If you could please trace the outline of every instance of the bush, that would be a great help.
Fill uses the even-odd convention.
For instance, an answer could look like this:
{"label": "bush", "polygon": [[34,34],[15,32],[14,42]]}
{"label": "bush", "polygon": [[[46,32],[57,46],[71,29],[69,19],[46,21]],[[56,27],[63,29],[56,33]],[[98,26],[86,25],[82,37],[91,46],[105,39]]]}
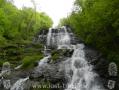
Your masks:
{"label": "bush", "polygon": [[33,44],[31,45],[35,48],[44,48],[42,44]]}
{"label": "bush", "polygon": [[25,69],[29,69],[35,66],[36,62],[40,60],[42,57],[43,59],[43,55],[42,54],[40,55],[27,56],[24,57],[22,63],[22,68]]}

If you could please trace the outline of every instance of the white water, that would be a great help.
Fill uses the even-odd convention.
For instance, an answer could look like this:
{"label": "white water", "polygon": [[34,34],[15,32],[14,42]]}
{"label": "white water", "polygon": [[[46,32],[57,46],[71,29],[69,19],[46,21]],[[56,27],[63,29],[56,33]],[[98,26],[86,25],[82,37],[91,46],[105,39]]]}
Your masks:
{"label": "white water", "polygon": [[9,89],[11,87],[11,83],[10,80],[3,80],[3,85],[5,89]]}
{"label": "white water", "polygon": [[[20,79],[17,81],[16,82],[11,88],[10,90],[24,90],[25,86],[26,86],[25,82],[30,78],[28,77],[27,78],[21,79]],[[38,66],[38,68],[41,66],[43,66],[43,64],[47,64],[48,58],[51,56],[46,56],[48,57],[45,57],[39,61]],[[38,70],[39,70],[39,69],[35,69]]]}
{"label": "white water", "polygon": [[[68,32],[67,31],[66,27],[63,27],[58,31],[57,35],[53,35],[56,33],[52,33],[52,29],[50,29],[48,34],[47,39],[48,45],[54,45],[54,44],[57,45],[58,49],[74,49],[74,52],[72,56],[70,65],[67,66],[69,67],[66,67],[67,73],[65,74],[70,76],[66,76],[70,79],[66,89],[64,90],[104,90],[102,86],[98,80],[99,78],[98,74],[96,74],[93,70],[93,66],[89,64],[85,57],[84,46],[83,44],[71,45],[71,38]],[[73,75],[70,75],[69,73],[70,69],[69,71],[70,68],[73,72]],[[50,41],[50,44],[49,43]]]}
{"label": "white water", "polygon": [[4,64],[3,62],[2,70],[0,74],[1,77],[5,75],[10,75],[11,71],[10,64],[9,62],[5,62]]}
{"label": "white water", "polygon": [[42,66],[43,64],[47,64],[48,60],[48,58],[51,56],[46,56],[48,57],[45,57],[39,61],[38,66]]}
{"label": "white water", "polygon": [[52,35],[52,31],[50,27],[47,37],[47,46],[50,46],[51,44]]}
{"label": "white water", "polygon": [[88,63],[85,58],[85,54],[83,49],[84,47],[84,45],[82,44],[78,44],[75,50],[74,51],[73,55],[72,55],[70,68],[73,72],[72,78],[70,75],[71,79],[70,77],[70,82],[68,84],[67,89],[64,90],[104,90],[100,84],[97,79],[98,75],[94,72],[93,71],[93,66]]}
{"label": "white water", "polygon": [[70,37],[68,32],[67,31],[66,27],[64,27],[66,26],[62,27],[58,34],[58,39],[57,37],[58,41],[58,45],[70,45]]}
{"label": "white water", "polygon": [[57,29],[57,32],[59,33],[55,33],[53,32],[52,34],[52,29],[49,29],[49,31],[47,35],[47,46],[56,46],[59,48],[57,49],[66,48],[70,48],[70,36],[68,32],[67,31],[67,30],[65,26],[61,27],[63,28]]}
{"label": "white water", "polygon": [[[97,75],[94,71],[93,73],[93,66],[89,64],[85,57],[84,46],[83,44],[71,45],[71,44],[70,40],[71,41],[69,33],[67,31],[66,27],[63,27],[58,31],[57,35],[56,33],[52,33],[52,29],[50,29],[48,34],[47,37],[47,46],[53,45],[57,45],[58,49],[66,48],[70,49],[74,49],[74,52],[71,59],[71,62],[66,70],[68,69],[73,71],[73,75],[66,74],[66,75],[70,75],[68,76],[70,80],[69,81],[67,88],[64,90],[106,90],[104,89],[103,89],[102,85],[98,82],[97,77],[98,79],[98,73]],[[25,79],[20,79],[12,86],[10,90],[24,90],[25,86],[25,82],[30,78],[23,78]],[[48,59],[50,56],[51,58],[50,54],[49,56],[45,57],[39,61],[38,66],[36,69],[36,71],[38,70],[39,72],[39,68],[40,68],[46,65],[47,65]],[[4,84],[6,88],[10,87],[8,81],[3,83],[6,83]],[[4,71],[7,69],[3,70]],[[7,70],[9,71],[8,68]]]}
{"label": "white water", "polygon": [[25,84],[25,83],[29,78],[30,77],[26,77],[28,78],[20,79],[12,86],[10,90],[24,90]]}

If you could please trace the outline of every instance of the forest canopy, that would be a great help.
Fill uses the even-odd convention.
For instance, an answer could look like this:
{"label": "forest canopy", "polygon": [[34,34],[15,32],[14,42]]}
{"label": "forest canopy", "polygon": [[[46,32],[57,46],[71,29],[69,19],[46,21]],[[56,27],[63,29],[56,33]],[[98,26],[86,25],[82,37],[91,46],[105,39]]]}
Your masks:
{"label": "forest canopy", "polygon": [[9,43],[21,43],[31,41],[33,40],[33,38],[37,32],[38,33],[41,29],[47,29],[52,26],[53,23],[50,17],[44,13],[42,12],[37,12],[32,8],[23,7],[21,10],[16,7],[12,4],[13,3],[6,0],[0,0],[0,47],[1,47]]}
{"label": "forest canopy", "polygon": [[59,26],[60,25],[70,25],[73,29],[74,33],[78,36],[87,44],[93,47],[94,47],[102,52],[107,58],[108,59],[114,61],[119,62],[119,0],[76,0],[74,6],[76,7],[72,13],[66,18],[61,19]]}

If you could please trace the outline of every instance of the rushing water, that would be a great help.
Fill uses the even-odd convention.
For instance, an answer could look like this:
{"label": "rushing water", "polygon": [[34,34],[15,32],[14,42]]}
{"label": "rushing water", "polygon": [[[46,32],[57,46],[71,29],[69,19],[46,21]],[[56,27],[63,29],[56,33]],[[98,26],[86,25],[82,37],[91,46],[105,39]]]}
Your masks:
{"label": "rushing water", "polygon": [[52,34],[52,29],[50,27],[47,37],[47,46],[50,46],[51,44],[52,36],[51,38]]}
{"label": "rushing water", "polygon": [[70,36],[68,32],[66,27],[62,27],[59,29],[49,29],[49,31],[47,35],[47,46],[56,46],[59,48],[57,49],[66,48],[70,48]]}
{"label": "rushing water", "polygon": [[73,70],[73,75],[71,76],[70,81],[68,84],[68,86],[66,90],[104,90],[100,84],[97,79],[98,77],[98,75],[94,72],[93,71],[93,66],[88,63],[85,58],[85,54],[84,49],[83,51],[84,45],[82,44],[78,44],[75,50],[74,51],[74,52],[71,59],[71,65],[70,65],[72,72]]}
{"label": "rushing water", "polygon": [[[50,29],[47,37],[47,45],[49,46],[56,45],[58,49],[74,49],[74,52],[71,58],[71,62],[69,67],[67,67],[66,66],[66,70],[68,70],[67,68],[70,68],[73,72],[72,76],[71,74],[65,74],[68,75],[69,79],[70,79],[66,90],[104,90],[102,86],[98,80],[99,78],[98,74],[96,74],[93,70],[93,66],[89,64],[85,57],[84,46],[85,48],[84,44],[71,45],[71,38],[68,32],[66,27],[63,27],[56,32],[58,33],[51,31],[54,29]],[[69,71],[67,71],[65,71],[67,72]]]}
{"label": "rushing water", "polygon": [[[69,81],[65,90],[105,90],[102,86],[98,80],[99,78],[98,74],[96,74],[93,70],[93,66],[87,61],[85,57],[84,44],[82,44],[72,45],[71,41],[71,37],[69,33],[68,32],[66,27],[63,27],[59,29],[49,29],[49,31],[47,35],[47,46],[53,46],[51,47],[57,46],[57,49],[74,49],[74,51],[72,57],[69,59],[71,60],[69,64],[66,63],[66,67],[68,65],[65,70],[66,70],[66,74],[68,78],[69,76]],[[24,90],[25,86],[25,82],[30,78],[25,78],[23,79],[19,79],[11,88],[10,82],[9,80],[5,80],[3,81],[3,85],[6,89],[15,90]],[[51,59],[49,59],[51,56],[49,53],[45,55],[48,57],[45,57],[39,61],[38,66],[34,71],[35,72],[39,72],[40,75],[40,72],[41,74],[40,69],[45,68],[45,67],[48,63],[47,62]],[[9,75],[11,71],[10,68],[10,64],[8,63],[4,63],[6,64],[3,64],[2,72],[1,72],[0,76],[4,75],[5,72],[8,76]],[[20,69],[18,68],[22,66],[20,66],[15,69]],[[71,74],[68,73],[72,71],[72,74],[70,73]],[[45,46],[45,51],[47,50]]]}
{"label": "rushing water", "polygon": [[[30,77],[26,77],[28,78],[20,79],[12,86],[10,90],[24,90],[26,84],[25,83],[29,78]],[[40,70],[38,68],[41,66],[43,66],[43,64],[47,63],[48,59],[50,56],[46,56],[48,57],[44,57],[43,60],[42,58],[38,64],[38,66],[36,70]]]}
{"label": "rushing water", "polygon": [[48,59],[50,56],[50,55],[46,57],[45,57],[39,61],[38,66],[39,67],[45,64],[47,64],[48,60]]}
{"label": "rushing water", "polygon": [[58,41],[58,45],[70,45],[70,37],[68,32],[67,31],[66,27],[62,27],[58,34],[58,39],[57,37]]}
{"label": "rushing water", "polygon": [[10,90],[24,90],[25,84],[25,83],[29,78],[30,77],[26,77],[28,78],[20,79],[12,86]]}

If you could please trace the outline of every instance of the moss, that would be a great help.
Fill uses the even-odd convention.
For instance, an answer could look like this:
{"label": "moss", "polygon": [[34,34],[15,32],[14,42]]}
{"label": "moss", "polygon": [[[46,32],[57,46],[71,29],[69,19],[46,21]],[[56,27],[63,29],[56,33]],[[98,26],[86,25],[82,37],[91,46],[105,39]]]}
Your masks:
{"label": "moss", "polygon": [[55,60],[59,59],[60,55],[58,54],[54,54],[52,57],[53,60]]}
{"label": "moss", "polygon": [[2,67],[4,62],[6,61],[0,60],[0,67]]}
{"label": "moss", "polygon": [[40,55],[35,55],[29,56],[25,56],[22,61],[22,68],[25,69],[31,69],[31,68],[35,67],[37,61],[39,61],[42,57],[43,59],[43,55],[42,54]]}
{"label": "moss", "polygon": [[51,57],[52,55],[52,60],[56,60],[59,59],[60,56],[59,51],[55,50],[53,52],[52,50]]}
{"label": "moss", "polygon": [[42,44],[37,44],[39,43],[36,44],[32,43],[32,46],[35,48],[40,48],[38,49],[43,48],[44,48]]}
{"label": "moss", "polygon": [[[0,58],[2,61],[0,61],[0,65],[1,67],[3,62],[4,61],[8,61],[13,65],[11,66],[15,67],[22,63],[22,62],[25,63],[25,64],[27,68],[26,62],[27,64],[31,62],[31,60],[36,61],[33,59],[37,59],[37,56],[39,61],[40,57],[43,57],[41,50],[43,47],[43,45],[41,44],[34,44],[30,42],[28,43],[13,43],[15,44],[10,43],[6,45],[3,46],[5,47],[0,47],[0,52],[1,50],[0,54]],[[34,66],[30,64],[27,66],[31,67]],[[29,60],[26,59],[29,58]]]}
{"label": "moss", "polygon": [[66,57],[64,56],[68,57],[69,50],[65,49],[59,49],[61,50],[56,50],[52,51],[51,56],[52,56],[52,60],[57,60],[61,58],[59,57]]}
{"label": "moss", "polygon": [[119,54],[116,53],[118,52],[110,52],[110,54],[108,54],[107,59],[111,62],[115,62],[118,66],[119,68]]}

